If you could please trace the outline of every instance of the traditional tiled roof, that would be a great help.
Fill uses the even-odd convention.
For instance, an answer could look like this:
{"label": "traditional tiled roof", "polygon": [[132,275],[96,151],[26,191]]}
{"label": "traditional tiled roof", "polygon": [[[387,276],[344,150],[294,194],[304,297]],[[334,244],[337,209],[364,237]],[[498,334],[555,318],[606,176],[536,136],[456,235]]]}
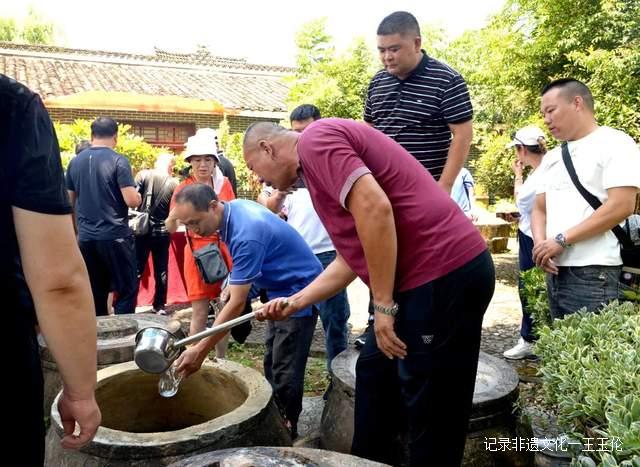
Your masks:
{"label": "traditional tiled roof", "polygon": [[200,47],[193,53],[177,53],[156,49],[153,55],[136,54],[0,42],[0,73],[13,77],[41,95],[45,101],[92,93],[111,93],[146,96],[144,100],[148,102],[148,96],[162,96],[214,102],[221,105],[224,111],[233,113],[246,111],[279,113],[286,112],[285,100],[288,89],[282,78],[294,72],[294,68],[252,64],[243,59],[214,56],[204,47]]}

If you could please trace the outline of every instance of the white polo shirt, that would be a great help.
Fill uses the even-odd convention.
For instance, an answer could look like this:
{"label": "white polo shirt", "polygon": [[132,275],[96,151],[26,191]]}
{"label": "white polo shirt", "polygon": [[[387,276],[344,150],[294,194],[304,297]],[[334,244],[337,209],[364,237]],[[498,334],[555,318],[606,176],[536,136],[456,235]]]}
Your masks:
{"label": "white polo shirt", "polygon": [[[584,187],[603,203],[609,198],[606,189],[627,186],[640,187],[640,150],[631,137],[620,131],[607,127],[600,127],[588,135],[578,140],[569,142],[568,147],[578,178]],[[563,163],[560,145],[547,154],[538,170],[540,174],[537,194],[546,193],[546,238],[553,238],[559,233],[564,232],[582,222],[593,214],[594,210],[576,189]],[[622,264],[618,240],[610,230],[605,233],[577,243],[566,249],[555,261],[559,266],[616,265]]]}

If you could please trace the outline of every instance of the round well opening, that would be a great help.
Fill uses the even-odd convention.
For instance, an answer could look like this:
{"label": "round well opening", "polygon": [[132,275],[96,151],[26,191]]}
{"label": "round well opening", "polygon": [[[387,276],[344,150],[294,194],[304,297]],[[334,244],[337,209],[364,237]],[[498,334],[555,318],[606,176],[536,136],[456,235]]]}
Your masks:
{"label": "round well opening", "polygon": [[138,370],[132,370],[117,374],[102,381],[96,391],[96,398],[102,413],[102,427],[133,433],[150,433],[176,431],[206,422],[231,412],[243,404],[248,396],[248,391],[242,381],[231,374],[214,367],[203,366],[201,370],[182,381],[177,394],[171,398],[165,398],[159,395],[158,390],[159,375],[151,375]]}

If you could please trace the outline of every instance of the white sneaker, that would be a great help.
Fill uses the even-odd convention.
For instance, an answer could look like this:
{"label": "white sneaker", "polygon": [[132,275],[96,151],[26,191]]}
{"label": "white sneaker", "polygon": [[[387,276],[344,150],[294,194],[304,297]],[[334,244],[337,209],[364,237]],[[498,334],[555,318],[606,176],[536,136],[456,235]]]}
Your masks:
{"label": "white sneaker", "polygon": [[503,355],[505,358],[513,360],[520,360],[529,357],[534,356],[534,344],[526,341],[521,337],[516,345],[512,348],[504,352]]}

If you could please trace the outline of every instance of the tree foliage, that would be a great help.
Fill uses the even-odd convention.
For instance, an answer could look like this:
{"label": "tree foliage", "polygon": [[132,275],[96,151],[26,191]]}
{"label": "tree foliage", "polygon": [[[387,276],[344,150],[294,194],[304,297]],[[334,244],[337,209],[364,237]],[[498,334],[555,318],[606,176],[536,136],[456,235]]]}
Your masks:
{"label": "tree foliage", "polygon": [[[492,196],[510,196],[512,189],[510,163],[514,153],[503,148],[511,131],[527,124],[536,124],[543,128],[539,110],[539,93],[543,86],[552,80],[563,77],[574,77],[586,83],[593,93],[596,103],[596,116],[600,124],[609,125],[629,133],[636,141],[640,139],[640,7],[639,1],[611,0],[508,0],[503,9],[482,29],[467,32],[440,51],[441,57],[462,74],[468,83],[474,106],[475,143],[482,155],[474,162],[475,178]],[[552,146],[556,143],[549,137]]]}
{"label": "tree foliage", "polygon": [[[118,125],[118,143],[114,150],[125,156],[128,160],[134,173],[144,169],[152,168],[158,154],[167,150],[166,149],[155,147],[148,143],[141,137],[130,133],[130,125]],[[58,139],[61,152],[63,167],[66,169],[70,160],[74,157],[76,144],[83,140],[90,140],[90,129],[91,121],[82,119],[78,119],[70,124],[54,123],[55,129]]]}
{"label": "tree foliage", "polygon": [[55,37],[56,29],[53,23],[46,20],[34,8],[29,8],[28,14],[20,26],[13,18],[0,18],[0,41],[17,42],[24,42],[30,44],[53,44]]}
{"label": "tree foliage", "polygon": [[337,55],[333,46],[331,36],[325,32],[326,19],[322,18],[303,25],[296,37],[296,44],[298,48],[296,73],[287,79],[292,86],[286,102],[291,110],[301,104],[308,103],[316,105],[324,116],[360,119],[363,113],[364,100],[369,81],[375,70],[371,52],[362,38],[356,38],[347,52]]}

